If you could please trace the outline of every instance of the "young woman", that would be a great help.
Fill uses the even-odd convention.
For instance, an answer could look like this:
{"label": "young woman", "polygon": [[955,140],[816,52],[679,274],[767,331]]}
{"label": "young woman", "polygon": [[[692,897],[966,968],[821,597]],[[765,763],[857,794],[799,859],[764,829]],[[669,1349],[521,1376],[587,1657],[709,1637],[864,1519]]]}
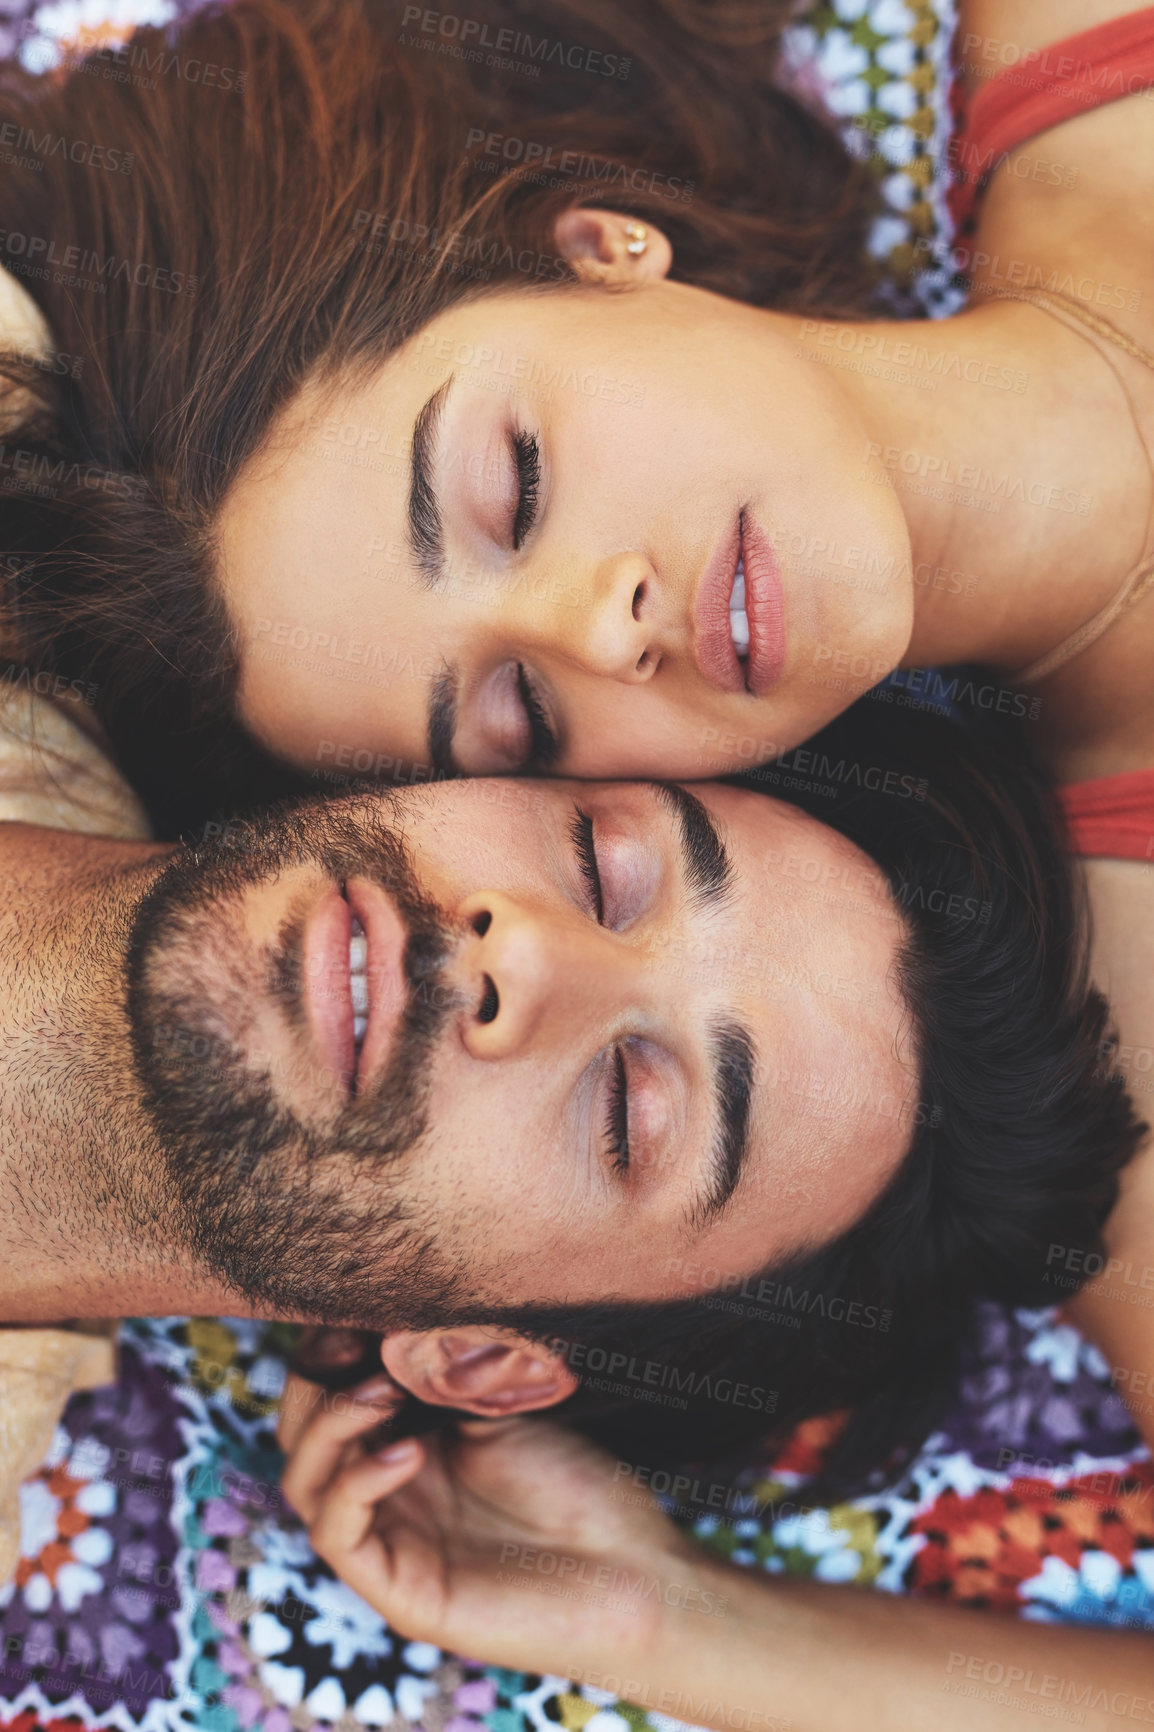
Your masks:
{"label": "young woman", "polygon": [[[209,754],[229,724],[303,770],[366,766],[381,775],[545,769],[580,775],[713,775],[791,748],[888,671],[983,660],[1004,678],[975,700],[1036,715],[1038,741],[1062,779],[1141,766],[1151,725],[1154,383],[1149,239],[1154,13],[1108,0],[966,4],[961,22],[979,73],[1008,39],[1027,71],[975,90],[960,162],[995,168],[977,208],[971,307],[940,325],[841,317],[864,305],[861,175],[814,116],[772,85],[774,30],[743,43],[737,12],[579,5],[566,15],[631,60],[637,78],[503,89],[375,32],[359,7],[246,0],[185,24],[177,46],[197,63],[244,69],[227,91],[177,79],[31,81],[8,72],[2,106],[14,123],[116,137],[134,172],[98,176],[50,156],[43,174],[12,173],[0,198],[7,249],[63,353],[90,358],[63,381],[53,421],[29,416],[19,442],[62,466],[50,497],[9,499],[9,548],[37,558],[9,607],[29,657],[93,684],[116,749],[156,801],[176,766],[174,738]],[[1044,52],[1075,27],[1084,33],[1055,59]],[[1043,159],[1062,175],[1020,173]]]}

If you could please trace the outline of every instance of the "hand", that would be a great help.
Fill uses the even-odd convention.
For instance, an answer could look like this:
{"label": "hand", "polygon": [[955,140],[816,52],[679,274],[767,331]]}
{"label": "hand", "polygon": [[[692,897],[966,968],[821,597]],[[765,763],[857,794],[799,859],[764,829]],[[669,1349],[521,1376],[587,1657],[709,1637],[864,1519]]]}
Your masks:
{"label": "hand", "polygon": [[513,1668],[576,1675],[589,1668],[633,1670],[666,1632],[670,1585],[675,1606],[692,1592],[693,1552],[647,1493],[615,1488],[613,1458],[558,1425],[537,1419],[463,1421],[453,1430],[369,1454],[360,1439],[396,1411],[404,1394],[383,1375],[336,1399],[293,1376],[286,1388],[280,1439],[289,1456],[283,1483],[286,1497],[307,1525],[315,1550],[402,1635]]}

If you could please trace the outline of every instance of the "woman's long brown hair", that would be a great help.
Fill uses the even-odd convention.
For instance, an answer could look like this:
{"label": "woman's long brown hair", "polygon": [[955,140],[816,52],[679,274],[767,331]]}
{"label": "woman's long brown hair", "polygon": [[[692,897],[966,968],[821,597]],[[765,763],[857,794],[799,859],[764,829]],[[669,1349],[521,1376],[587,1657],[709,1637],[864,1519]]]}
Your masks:
{"label": "woman's long brown hair", "polygon": [[[237,653],[213,574],[213,523],[227,489],[306,380],[371,372],[433,316],[464,297],[508,287],[534,292],[569,279],[550,238],[557,213],[575,203],[594,202],[658,222],[672,239],[678,278],[739,299],[789,309],[860,310],[870,290],[863,243],[870,183],[824,119],[776,82],[780,34],[794,7],[779,0],[572,0],[526,6],[514,0],[472,0],[460,15],[361,0],[241,0],[203,10],[174,30],[140,30],[128,47],[35,79],[10,62],[0,70],[0,115],[43,166],[5,169],[0,196],[0,262],[15,271],[47,317],[57,357],[43,367],[9,356],[4,371],[31,387],[35,402],[5,437],[0,567],[0,636],[39,682],[73,681],[91,695],[114,751],[167,834],[268,788],[269,763],[246,744],[232,717]],[[519,58],[522,71],[487,63]]]}

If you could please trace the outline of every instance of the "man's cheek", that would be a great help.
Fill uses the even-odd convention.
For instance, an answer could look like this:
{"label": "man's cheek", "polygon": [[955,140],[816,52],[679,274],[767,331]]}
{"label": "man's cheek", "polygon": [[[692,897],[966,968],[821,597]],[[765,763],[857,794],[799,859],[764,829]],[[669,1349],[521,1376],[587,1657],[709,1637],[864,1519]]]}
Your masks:
{"label": "man's cheek", "polygon": [[560,1174],[563,1189],[566,1166],[544,1153],[550,1133],[533,1112],[533,1096],[541,1092],[547,1069],[543,1062],[528,1076],[529,1066],[477,1061],[457,1049],[435,1055],[428,1111],[429,1132],[418,1178],[423,1197],[435,1186],[447,1213],[496,1234],[507,1248],[524,1240],[523,1224],[530,1213],[540,1219],[553,1186],[551,1175]]}

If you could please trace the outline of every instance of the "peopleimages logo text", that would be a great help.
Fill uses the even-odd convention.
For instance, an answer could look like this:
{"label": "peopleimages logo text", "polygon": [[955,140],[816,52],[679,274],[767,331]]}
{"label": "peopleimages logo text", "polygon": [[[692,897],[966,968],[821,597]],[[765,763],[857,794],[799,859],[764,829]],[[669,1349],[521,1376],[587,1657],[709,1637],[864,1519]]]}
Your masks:
{"label": "peopleimages logo text", "polygon": [[535,39],[529,32],[506,26],[493,30],[485,21],[452,13],[440,12],[415,5],[407,5],[402,16],[402,37],[405,29],[475,52],[485,50],[500,56],[512,56],[538,67],[544,65],[624,80],[629,77],[631,58],[544,36]]}
{"label": "peopleimages logo text", "polygon": [[[55,239],[0,229],[0,249],[11,258],[36,261],[39,266],[54,266],[64,271],[77,272],[110,282],[127,278],[139,287],[150,287],[168,293],[195,296],[198,279],[188,273],[156,265],[146,260],[130,260],[111,253],[106,255],[74,245],[58,247]],[[9,267],[19,273],[23,267],[14,265]]]}
{"label": "peopleimages logo text", "polygon": [[28,151],[41,162],[55,156],[63,157],[72,162],[122,173],[132,173],[135,159],[133,154],[114,147],[46,132],[38,136],[30,129],[11,122],[5,122],[0,125],[0,145],[20,151]]}

